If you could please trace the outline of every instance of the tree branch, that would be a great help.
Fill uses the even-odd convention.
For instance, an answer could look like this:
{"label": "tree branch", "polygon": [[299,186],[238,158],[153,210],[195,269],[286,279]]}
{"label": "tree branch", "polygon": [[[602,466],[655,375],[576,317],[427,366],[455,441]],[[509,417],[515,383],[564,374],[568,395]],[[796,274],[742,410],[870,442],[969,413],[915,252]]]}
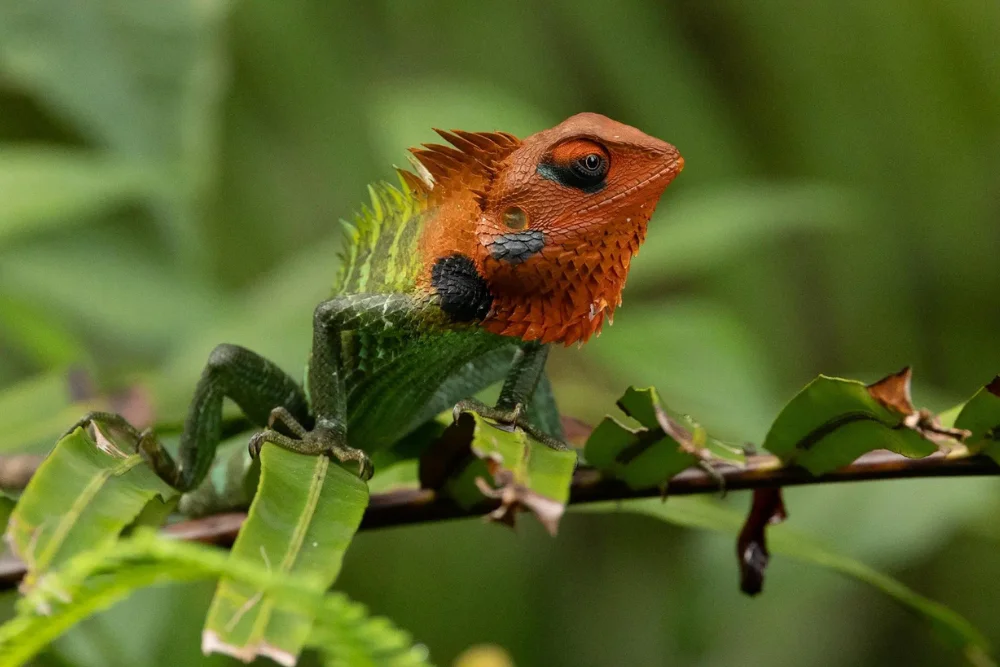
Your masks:
{"label": "tree branch", "polygon": [[[982,455],[948,458],[943,454],[935,454],[922,459],[910,459],[885,451],[875,451],[862,456],[852,464],[821,476],[814,476],[800,467],[782,467],[774,456],[749,457],[745,466],[717,465],[718,478],[696,468],[687,469],[671,479],[665,490],[655,489],[633,490],[617,480],[607,478],[595,469],[583,467],[575,472],[570,495],[570,504],[719,492],[721,479],[726,491],[732,491],[841,482],[939,477],[984,476],[1000,475],[1000,466],[990,458]],[[361,529],[372,529],[451,519],[481,516],[498,506],[487,501],[479,511],[466,511],[431,490],[413,489],[374,494],[361,525]],[[225,546],[231,545],[246,515],[240,511],[184,521],[165,527],[164,532],[177,538]],[[25,573],[23,563],[10,555],[0,558],[0,589],[9,589],[16,586]]]}

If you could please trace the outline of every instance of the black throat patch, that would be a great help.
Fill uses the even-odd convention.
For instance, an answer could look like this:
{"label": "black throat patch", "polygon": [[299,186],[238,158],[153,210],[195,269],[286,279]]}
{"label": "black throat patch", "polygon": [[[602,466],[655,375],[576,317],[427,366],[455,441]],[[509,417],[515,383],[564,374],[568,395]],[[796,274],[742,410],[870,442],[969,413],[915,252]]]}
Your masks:
{"label": "black throat patch", "polygon": [[510,232],[494,238],[487,246],[491,255],[494,259],[516,265],[521,263],[542,250],[545,244],[544,235],[540,230],[525,230],[516,232]]}
{"label": "black throat patch", "polygon": [[432,268],[431,283],[439,297],[442,310],[455,322],[469,322],[483,320],[488,314],[492,306],[493,299],[485,280],[477,271],[473,260],[465,255],[457,253],[437,260]]}

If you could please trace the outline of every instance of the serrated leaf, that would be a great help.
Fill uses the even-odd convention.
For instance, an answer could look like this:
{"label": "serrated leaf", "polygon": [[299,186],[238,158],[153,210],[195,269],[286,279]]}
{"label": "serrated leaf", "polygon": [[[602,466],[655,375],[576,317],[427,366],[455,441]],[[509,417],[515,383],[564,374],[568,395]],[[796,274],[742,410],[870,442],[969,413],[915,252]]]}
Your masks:
{"label": "serrated leaf", "polygon": [[655,388],[636,389],[630,386],[618,402],[618,407],[627,415],[639,423],[639,428],[632,428],[609,416],[596,427],[588,439],[584,452],[587,462],[601,470],[610,473],[634,489],[652,488],[664,484],[672,477],[686,468],[717,459],[739,464],[745,459],[740,451],[709,438],[700,426],[687,417],[670,415],[663,406]]}
{"label": "serrated leaf", "polygon": [[[368,501],[368,487],[353,473],[331,462],[330,457],[300,455],[268,443],[261,450],[261,472],[258,490],[232,550],[232,559],[254,563],[274,573],[291,573],[310,584],[318,595],[328,589],[339,572],[344,554],[358,528]],[[263,654],[284,665],[294,665],[308,638],[315,619],[310,612],[277,607],[274,600],[252,581],[223,578],[213,600],[203,634],[203,649],[207,652],[221,652],[246,660]]]}
{"label": "serrated leaf", "polygon": [[487,517],[513,526],[517,510],[522,507],[531,510],[550,533],[555,534],[569,498],[570,487],[578,456],[574,450],[556,450],[533,439],[521,429],[506,430],[472,411],[465,411],[441,436],[447,451],[442,450],[439,443],[421,461],[421,481],[426,487],[428,479],[425,462],[444,456],[452,461],[453,468],[443,473],[438,481],[443,484],[444,491],[463,508],[470,509],[481,506],[486,498],[500,500],[500,506]]}
{"label": "serrated leaf", "polygon": [[40,466],[20,497],[8,524],[6,539],[28,568],[22,587],[31,588],[48,572],[79,553],[113,543],[127,526],[134,523],[140,515],[147,520],[162,519],[176,500],[178,493],[161,480],[135,451],[135,441],[130,435],[97,422],[91,422],[85,427],[78,427],[59,441],[53,451]]}
{"label": "serrated leaf", "polygon": [[948,429],[935,425],[933,415],[914,409],[908,395],[909,368],[868,386],[858,381],[822,376],[811,382],[788,403],[775,420],[765,439],[763,447],[787,464],[797,464],[818,475],[849,464],[864,453],[877,449],[887,449],[911,458],[921,458],[937,451],[939,446],[926,437],[935,433],[947,434]]}
{"label": "serrated leaf", "polygon": [[955,420],[955,428],[968,430],[970,434],[967,440],[971,451],[980,451],[990,456],[1000,464],[1000,376],[997,376],[989,383],[980,389],[962,408]]}
{"label": "serrated leaf", "polygon": [[[783,524],[768,529],[768,548],[772,554],[782,554],[801,561],[818,565],[851,577],[877,588],[926,620],[951,645],[961,650],[971,664],[978,665],[994,664],[989,657],[991,648],[983,634],[966,619],[947,607],[923,596],[891,577],[831,549]],[[708,530],[734,535],[739,533],[744,520],[740,513],[715,500],[693,497],[675,497],[665,503],[655,500],[624,503],[605,503],[577,506],[578,511],[607,512],[627,511],[647,515],[681,526]]]}

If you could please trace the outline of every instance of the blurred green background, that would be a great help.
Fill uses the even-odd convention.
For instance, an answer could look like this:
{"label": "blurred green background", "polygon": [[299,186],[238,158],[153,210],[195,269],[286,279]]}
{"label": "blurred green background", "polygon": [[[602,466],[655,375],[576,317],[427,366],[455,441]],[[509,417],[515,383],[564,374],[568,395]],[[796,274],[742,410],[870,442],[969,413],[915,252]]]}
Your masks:
{"label": "blurred green background", "polygon": [[[434,138],[430,126],[531,134],[584,109],[606,114],[678,145],[688,166],[664,198],[633,270],[616,324],[584,349],[557,350],[550,364],[563,411],[594,423],[628,384],[655,384],[672,407],[693,414],[721,437],[760,442],[783,401],[819,372],[870,380],[912,364],[917,404],[940,410],[961,401],[1000,370],[1000,278],[1000,4],[989,0],[683,1],[396,2],[266,1],[2,0],[0,14],[0,409],[6,428],[0,451],[44,450],[83,410],[69,402],[66,367],[87,367],[105,392],[137,383],[152,395],[159,419],[179,418],[210,348],[222,341],[248,345],[298,375],[308,350],[310,315],[335,276],[339,225],[366,196],[365,185],[405,162],[404,148]],[[777,557],[759,600],[738,594],[733,540],[676,529],[646,517],[569,514],[554,541],[532,520],[511,532],[473,520],[365,533],[351,546],[338,587],[413,632],[443,665],[473,644],[498,643],[518,665],[931,665],[957,662],[920,621],[864,585]],[[791,523],[965,614],[1000,646],[997,483],[963,479],[788,490]],[[229,664],[199,655],[199,633],[212,586],[149,590],[66,635],[38,665],[160,665]]]}

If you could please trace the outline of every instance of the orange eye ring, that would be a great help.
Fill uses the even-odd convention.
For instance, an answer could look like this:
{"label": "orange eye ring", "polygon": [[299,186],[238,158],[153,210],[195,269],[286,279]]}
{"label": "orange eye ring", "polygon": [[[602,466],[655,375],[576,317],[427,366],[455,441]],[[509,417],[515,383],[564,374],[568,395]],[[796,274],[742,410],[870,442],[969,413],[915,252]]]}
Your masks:
{"label": "orange eye ring", "polygon": [[570,167],[578,163],[584,163],[588,160],[592,162],[591,167],[595,171],[599,166],[596,161],[602,161],[606,164],[610,162],[610,157],[607,150],[600,144],[588,139],[573,139],[558,145],[551,150],[551,160],[559,166]]}

